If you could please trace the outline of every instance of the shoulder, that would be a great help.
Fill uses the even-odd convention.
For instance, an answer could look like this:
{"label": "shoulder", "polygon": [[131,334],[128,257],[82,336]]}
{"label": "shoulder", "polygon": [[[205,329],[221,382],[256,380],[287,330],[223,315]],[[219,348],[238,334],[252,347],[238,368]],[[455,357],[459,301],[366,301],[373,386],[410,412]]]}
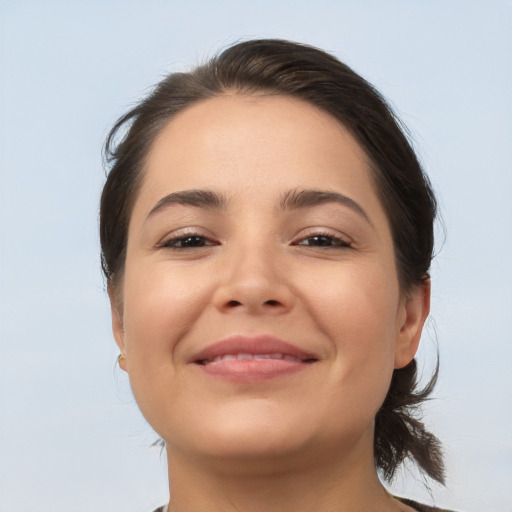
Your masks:
{"label": "shoulder", "polygon": [[400,501],[405,504],[411,507],[419,512],[455,512],[448,510],[422,504],[406,498],[395,497]]}

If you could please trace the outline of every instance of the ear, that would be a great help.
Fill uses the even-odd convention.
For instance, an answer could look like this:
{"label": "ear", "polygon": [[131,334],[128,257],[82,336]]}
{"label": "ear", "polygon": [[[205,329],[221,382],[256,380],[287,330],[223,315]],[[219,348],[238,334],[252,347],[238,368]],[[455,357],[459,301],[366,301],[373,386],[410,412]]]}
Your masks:
{"label": "ear", "polygon": [[119,366],[125,371],[127,371],[127,360],[125,354],[125,343],[124,328],[120,301],[115,290],[114,290],[112,285],[108,285],[108,293],[110,302],[112,329],[115,341],[120,351]]}
{"label": "ear", "polygon": [[399,330],[395,347],[395,369],[402,368],[408,364],[414,357],[417,351],[419,344],[423,327],[430,310],[430,304],[431,286],[430,279],[426,279],[423,283],[414,287],[409,294],[405,296],[401,305],[401,313],[399,319]]}

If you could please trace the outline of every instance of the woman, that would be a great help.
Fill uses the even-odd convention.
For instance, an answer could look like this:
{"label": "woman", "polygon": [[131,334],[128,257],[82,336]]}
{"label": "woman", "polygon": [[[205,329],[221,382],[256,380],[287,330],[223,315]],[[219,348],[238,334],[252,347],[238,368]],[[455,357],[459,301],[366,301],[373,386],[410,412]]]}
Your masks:
{"label": "woman", "polygon": [[[431,478],[443,483],[443,465],[439,442],[412,413],[431,391],[436,377],[425,390],[417,391],[415,355],[429,307],[435,197],[413,151],[389,108],[374,88],[338,60],[318,49],[285,41],[265,40],[239,43],[190,73],[171,74],[141,103],[117,122],[107,141],[106,150],[111,167],[102,195],[100,216],[103,265],[111,301],[113,330],[120,352],[120,367],[128,373],[133,393],[144,416],[166,444],[170,490],[169,512],[261,511],[376,512],[441,510],[389,495],[377,475],[389,480],[408,456]],[[118,143],[116,134],[127,126],[127,132]]]}

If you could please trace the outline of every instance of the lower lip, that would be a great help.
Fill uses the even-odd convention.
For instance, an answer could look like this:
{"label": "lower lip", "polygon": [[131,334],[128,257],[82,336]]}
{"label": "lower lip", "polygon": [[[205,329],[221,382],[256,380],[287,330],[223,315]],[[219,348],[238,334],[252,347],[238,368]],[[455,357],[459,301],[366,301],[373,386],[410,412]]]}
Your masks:
{"label": "lower lip", "polygon": [[222,379],[237,382],[260,381],[275,378],[302,371],[310,367],[313,363],[275,359],[264,359],[260,360],[231,360],[201,365],[196,365],[205,373],[211,376]]}

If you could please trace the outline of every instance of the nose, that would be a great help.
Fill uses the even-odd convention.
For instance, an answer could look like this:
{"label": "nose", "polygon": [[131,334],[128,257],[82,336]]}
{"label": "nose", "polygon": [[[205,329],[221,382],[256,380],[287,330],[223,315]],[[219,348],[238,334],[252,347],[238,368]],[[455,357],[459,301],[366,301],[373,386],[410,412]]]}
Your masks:
{"label": "nose", "polygon": [[286,275],[286,265],[276,252],[263,247],[257,248],[247,246],[239,249],[232,255],[223,260],[218,270],[220,283],[214,294],[213,302],[216,308],[225,313],[245,312],[252,315],[265,314],[280,314],[285,313],[293,307],[294,295]]}

